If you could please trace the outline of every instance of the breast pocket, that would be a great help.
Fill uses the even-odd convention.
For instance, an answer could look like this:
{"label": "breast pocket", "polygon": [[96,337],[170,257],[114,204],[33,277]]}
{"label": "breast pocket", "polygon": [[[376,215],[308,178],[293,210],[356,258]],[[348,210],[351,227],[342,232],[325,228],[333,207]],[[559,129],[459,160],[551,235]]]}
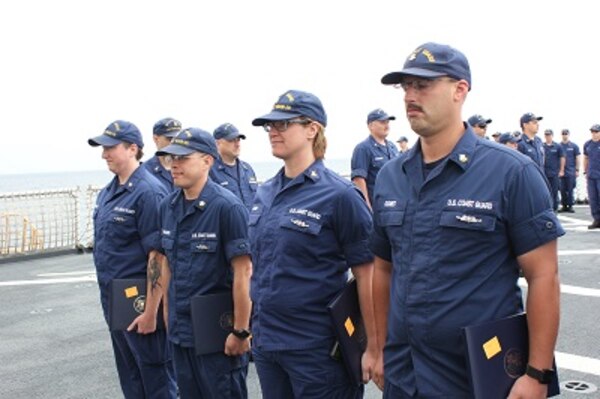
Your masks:
{"label": "breast pocket", "polygon": [[107,227],[108,231],[106,232],[108,237],[117,245],[130,242],[138,239],[138,238],[135,216],[118,213],[112,213],[109,217]]}
{"label": "breast pocket", "polygon": [[377,219],[378,223],[384,230],[388,236],[388,238],[393,245],[396,250],[398,245],[400,245],[402,241],[402,235],[403,227],[405,216],[405,210],[393,210],[391,211],[379,211],[377,215]]}
{"label": "breast pocket", "polygon": [[439,223],[439,239],[433,252],[440,255],[443,261],[436,270],[440,276],[469,277],[485,274],[489,262],[485,261],[486,257],[496,251],[498,243],[496,239],[497,217],[493,214],[473,212],[469,210],[465,211],[446,210],[441,213]]}
{"label": "breast pocket", "polygon": [[320,233],[322,226],[321,222],[316,219],[301,217],[293,215],[286,215],[280,219],[279,227],[280,227],[288,231],[292,231],[305,234],[312,236],[316,236]]}

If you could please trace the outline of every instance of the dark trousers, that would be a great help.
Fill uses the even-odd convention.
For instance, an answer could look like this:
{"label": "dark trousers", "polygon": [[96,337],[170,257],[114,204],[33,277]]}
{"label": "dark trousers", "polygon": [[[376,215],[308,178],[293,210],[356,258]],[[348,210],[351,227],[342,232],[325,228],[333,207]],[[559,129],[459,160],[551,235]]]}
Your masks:
{"label": "dark trousers", "polygon": [[566,175],[562,177],[561,176],[560,181],[561,203],[563,208],[571,208],[574,204],[574,197],[573,193],[576,185],[576,176],[566,176]]}
{"label": "dark trousers", "polygon": [[587,183],[588,197],[591,213],[595,221],[600,221],[600,179],[594,179],[588,178]]}
{"label": "dark trousers", "polygon": [[218,353],[203,355],[196,355],[194,347],[185,347],[174,344],[173,349],[177,375],[177,383],[179,387],[179,391],[181,399],[244,399],[248,398],[246,381],[248,366],[248,355],[238,356],[227,356],[223,353]]}
{"label": "dark trousers", "polygon": [[158,330],[154,333],[145,335],[134,332],[118,331],[111,332],[112,344],[121,388],[126,399],[142,399],[147,398],[164,399],[177,398],[177,393],[170,347],[168,343],[165,330]]}
{"label": "dark trousers", "polygon": [[258,375],[264,399],[320,399],[324,398],[331,399],[347,399],[362,398],[364,394],[364,385],[353,385],[341,361],[334,360],[329,356],[330,346],[324,347],[301,350],[277,351],[264,351],[253,347],[253,357]]}
{"label": "dark trousers", "polygon": [[559,177],[557,176],[550,176],[546,175],[549,185],[550,193],[552,198],[553,208],[556,211],[558,208],[558,204],[559,182]]}

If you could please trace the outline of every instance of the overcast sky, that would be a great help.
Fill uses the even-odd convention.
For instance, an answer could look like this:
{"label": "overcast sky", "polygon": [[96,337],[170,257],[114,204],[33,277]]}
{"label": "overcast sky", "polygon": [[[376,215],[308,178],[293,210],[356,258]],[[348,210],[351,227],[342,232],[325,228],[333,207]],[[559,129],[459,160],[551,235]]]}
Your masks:
{"label": "overcast sky", "polygon": [[580,2],[518,1],[487,2],[481,1],[328,1],[324,0],[286,1],[142,1],[110,0],[96,1],[34,0],[0,2],[0,109],[3,144],[0,154],[0,174],[105,169],[99,149],[87,146],[87,138],[101,134],[106,126],[115,119],[126,119],[138,125],[144,136],[147,154],[155,152],[150,133],[156,120],[169,116],[180,119],[185,127],[199,127],[212,132],[220,123],[231,122],[249,137],[242,146],[242,158],[251,162],[270,160],[270,148],[264,130],[251,126],[251,120],[269,111],[277,98],[290,88],[310,91],[320,97],[329,116],[327,131],[329,145],[327,159],[349,158],[355,144],[367,136],[366,114],[379,106],[399,118],[391,126],[390,138],[407,135],[413,144],[417,136],[411,132],[403,112],[402,91],[380,84],[381,75],[400,68],[411,51],[423,42],[434,41],[452,45],[465,53],[472,68],[472,89],[464,106],[464,120],[476,112],[493,119],[488,132],[517,130],[520,116],[528,111],[544,117],[539,129],[554,128],[557,141],[564,126],[571,129],[573,141],[581,144],[589,138],[589,126],[599,122],[600,63],[598,14],[589,6],[576,6]]}

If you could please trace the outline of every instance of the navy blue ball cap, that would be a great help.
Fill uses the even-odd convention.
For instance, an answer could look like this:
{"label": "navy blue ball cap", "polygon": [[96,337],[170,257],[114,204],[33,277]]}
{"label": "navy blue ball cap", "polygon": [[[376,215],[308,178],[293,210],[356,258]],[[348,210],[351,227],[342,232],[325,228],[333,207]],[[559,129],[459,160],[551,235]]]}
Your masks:
{"label": "navy blue ball cap", "polygon": [[156,152],[156,156],[171,155],[188,155],[194,152],[199,152],[211,155],[213,158],[218,159],[219,155],[215,141],[212,135],[208,132],[198,128],[187,128],[182,130],[174,137],[169,145]]}
{"label": "navy blue ball cap", "polygon": [[132,143],[141,148],[144,146],[142,136],[138,128],[133,123],[122,120],[116,120],[107,127],[102,135],[89,139],[87,143],[91,146],[102,146],[111,147],[123,142]]}
{"label": "navy blue ball cap", "polygon": [[553,135],[553,130],[551,129],[547,129],[544,131],[544,135]]}
{"label": "navy blue ball cap", "polygon": [[492,123],[492,119],[482,117],[484,116],[477,114],[472,116],[468,119],[468,121],[469,125],[473,126],[482,125],[486,125]]}
{"label": "navy blue ball cap", "polygon": [[262,126],[269,122],[274,121],[286,120],[302,116],[318,122],[324,126],[327,124],[327,115],[320,100],[314,95],[310,93],[296,90],[290,90],[279,97],[271,112],[255,119],[251,122],[255,126]]}
{"label": "navy blue ball cap", "polygon": [[246,136],[240,133],[238,129],[232,124],[228,123],[224,123],[216,128],[213,133],[214,140],[223,139],[228,140],[232,140],[237,138],[246,139]]}
{"label": "navy blue ball cap", "polygon": [[153,127],[153,134],[155,135],[169,137],[171,138],[177,135],[178,132],[181,131],[182,126],[181,122],[175,119],[171,118],[164,118],[155,123]]}
{"label": "navy blue ball cap", "polygon": [[600,132],[600,124],[595,124],[591,126],[590,131],[596,132]]}
{"label": "navy blue ball cap", "polygon": [[396,141],[399,142],[408,142],[408,140],[406,136],[400,136],[398,140]]}
{"label": "navy blue ball cap", "polygon": [[518,138],[513,135],[512,133],[508,132],[506,133],[502,133],[499,138],[498,141],[498,142],[502,144],[511,143],[516,143],[518,142]]}
{"label": "navy blue ball cap", "polygon": [[375,109],[369,113],[367,119],[367,123],[370,123],[374,121],[379,121],[394,120],[397,118],[394,116],[388,115],[384,110],[380,109]]}
{"label": "navy blue ball cap", "polygon": [[400,84],[405,76],[414,76],[429,79],[446,76],[459,80],[464,80],[468,82],[470,91],[471,85],[471,76],[470,67],[467,59],[462,52],[447,45],[429,42],[416,48],[407,58],[401,71],[391,72],[383,76],[381,80],[382,84]]}
{"label": "navy blue ball cap", "polygon": [[520,124],[522,125],[526,123],[528,123],[534,120],[540,121],[544,118],[540,116],[537,116],[534,114],[530,112],[522,115],[520,119]]}

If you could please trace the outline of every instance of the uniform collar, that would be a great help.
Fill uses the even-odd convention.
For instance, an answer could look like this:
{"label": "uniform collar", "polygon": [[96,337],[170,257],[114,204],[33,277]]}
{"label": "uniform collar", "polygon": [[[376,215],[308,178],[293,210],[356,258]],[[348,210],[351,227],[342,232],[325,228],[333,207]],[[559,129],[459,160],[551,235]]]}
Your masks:
{"label": "uniform collar", "polygon": [[115,187],[115,193],[122,190],[126,190],[130,192],[134,190],[138,183],[141,178],[141,174],[143,173],[141,165],[134,170],[134,171],[125,183],[122,185],[119,184],[118,176],[113,177],[113,183]]}
{"label": "uniform collar", "polygon": [[522,136],[522,141],[523,139],[526,143],[530,144],[536,141],[537,136],[534,136],[534,137],[530,139],[527,135],[523,133],[521,136]]}
{"label": "uniform collar", "polygon": [[[195,200],[188,213],[198,210],[203,212],[214,197],[215,187],[218,185],[209,178],[206,183],[197,199]],[[179,203],[183,204],[183,201],[185,201],[183,189],[179,189],[176,194],[170,202],[170,207],[173,208]]]}
{"label": "uniform collar", "polygon": [[388,147],[389,145],[389,141],[386,139],[384,139],[384,143],[382,144],[378,143],[371,134],[367,137],[371,144],[377,147]]}
{"label": "uniform collar", "polygon": [[[461,169],[466,170],[470,165],[479,139],[478,138],[472,129],[468,124],[464,124],[466,129],[462,136],[453,149],[447,156],[447,161],[451,161],[460,167]],[[422,161],[421,141],[420,138],[416,145],[409,150],[403,158],[403,167],[417,157],[419,165]]]}
{"label": "uniform collar", "polygon": [[[325,167],[322,160],[317,160],[314,162],[301,173],[293,179],[286,187],[290,187],[308,180],[315,182],[319,181],[323,174]],[[284,177],[285,169],[286,168],[282,167],[276,176],[275,180],[277,183],[277,187],[281,187],[282,181]]]}
{"label": "uniform collar", "polygon": [[[215,159],[215,162],[217,166],[217,169],[222,170],[229,166],[230,165],[225,165],[221,158],[217,159]],[[236,159],[236,161],[235,165],[232,166],[235,167],[242,165],[242,164],[239,159]]]}

